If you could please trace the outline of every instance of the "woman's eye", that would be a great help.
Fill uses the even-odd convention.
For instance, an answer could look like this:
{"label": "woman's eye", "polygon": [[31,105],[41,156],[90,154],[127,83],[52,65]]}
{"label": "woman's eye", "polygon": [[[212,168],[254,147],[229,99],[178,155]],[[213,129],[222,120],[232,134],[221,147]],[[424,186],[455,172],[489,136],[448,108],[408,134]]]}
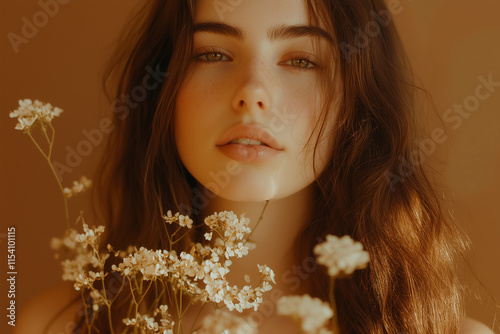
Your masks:
{"label": "woman's eye", "polygon": [[309,70],[314,68],[315,66],[316,68],[316,64],[306,57],[307,58],[298,58],[290,60],[290,65],[298,69],[305,70]]}
{"label": "woman's eye", "polygon": [[205,52],[194,57],[198,60],[207,63],[213,62],[226,61],[230,59],[222,53],[216,50],[205,50]]}
{"label": "woman's eye", "polygon": [[[206,49],[201,53],[193,57],[197,60],[207,64],[214,63],[231,60],[231,59],[219,50],[211,49]],[[302,70],[311,70],[316,68],[317,64],[312,61],[309,57],[297,57],[283,63],[283,64],[291,66],[295,69]]]}

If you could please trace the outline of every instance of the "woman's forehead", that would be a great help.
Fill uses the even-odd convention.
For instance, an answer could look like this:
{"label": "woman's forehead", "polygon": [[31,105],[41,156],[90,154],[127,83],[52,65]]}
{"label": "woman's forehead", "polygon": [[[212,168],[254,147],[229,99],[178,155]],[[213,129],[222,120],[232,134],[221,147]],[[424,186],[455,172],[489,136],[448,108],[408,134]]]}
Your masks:
{"label": "woman's forehead", "polygon": [[251,28],[263,28],[278,24],[301,25],[309,24],[307,6],[304,0],[205,0],[198,0],[196,5],[195,22],[206,21],[221,21],[230,24],[236,24],[239,26]]}
{"label": "woman's forehead", "polygon": [[315,24],[309,22],[308,6],[304,0],[198,0],[197,4],[194,22],[195,33],[200,31],[211,32],[235,38],[241,41],[256,41],[265,38],[271,41],[287,40],[308,38],[316,47],[321,45],[321,48],[328,49],[325,43],[332,43],[334,39],[332,33]]}

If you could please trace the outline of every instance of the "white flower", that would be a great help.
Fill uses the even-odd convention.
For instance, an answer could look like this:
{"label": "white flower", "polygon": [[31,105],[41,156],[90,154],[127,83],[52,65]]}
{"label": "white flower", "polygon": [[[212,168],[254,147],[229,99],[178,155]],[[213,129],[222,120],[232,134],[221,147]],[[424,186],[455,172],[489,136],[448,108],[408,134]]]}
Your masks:
{"label": "white flower", "polygon": [[102,225],[96,228],[91,228],[89,229],[87,224],[83,224],[84,233],[82,234],[77,234],[74,238],[75,242],[81,243],[81,244],[85,246],[89,245],[98,248],[99,238],[102,233],[103,233],[105,228]]}
{"label": "white flower", "polygon": [[[52,248],[72,256],[61,262],[63,272],[62,279],[66,281],[72,281],[76,290],[83,288],[92,288],[93,283],[97,280],[101,280],[105,277],[104,268],[104,264],[111,254],[107,253],[98,253],[98,238],[104,230],[102,226],[96,229],[88,229],[88,226],[84,224],[85,233],[79,234],[75,229],[68,229],[65,237],[61,239],[53,238],[51,244]],[[91,245],[91,247],[86,246]]]}
{"label": "white flower", "polygon": [[261,281],[270,281],[276,284],[275,279],[275,275],[272,269],[265,265],[258,265]]}
{"label": "white flower", "polygon": [[173,334],[173,328],[175,324],[175,322],[171,319],[171,315],[168,312],[168,306],[166,305],[160,305],[156,311],[155,311],[154,315],[161,314],[160,324],[159,325],[158,329],[158,333],[167,334]]}
{"label": "white flower", "polygon": [[218,303],[222,302],[227,306],[230,311],[234,310],[241,312],[246,309],[254,308],[255,312],[263,301],[263,294],[272,289],[270,282],[274,282],[274,273],[266,266],[259,266],[259,270],[261,277],[260,285],[254,288],[248,285],[243,286],[241,289],[236,286],[230,286],[225,277],[229,270],[227,269],[222,270],[218,263],[214,263],[210,261],[205,261],[207,274],[204,279],[206,295],[206,300]]}
{"label": "white flower", "polygon": [[188,216],[181,215],[181,214],[177,212],[174,216],[172,216],[172,212],[169,210],[166,215],[163,216],[164,221],[167,223],[171,224],[176,222],[181,226],[186,227],[190,229],[192,228],[193,222]]}
{"label": "white flower", "polygon": [[167,262],[169,253],[166,251],[157,251],[149,250],[143,247],[137,250],[123,259],[119,266],[112,266],[113,271],[121,272],[127,276],[133,276],[139,273],[143,275],[145,280],[153,280],[159,277],[167,275],[169,271],[168,268],[169,263]]}
{"label": "white flower", "polygon": [[326,241],[315,246],[314,253],[318,256],[317,261],[320,264],[325,265],[328,269],[328,273],[332,278],[342,274],[345,275],[350,275],[356,270],[366,268],[369,261],[369,256],[368,252],[364,251],[361,243],[353,241],[351,237],[346,235],[341,238],[331,235],[327,235]]}
{"label": "white flower", "polygon": [[250,228],[248,227],[249,223],[249,219],[242,216],[238,220],[238,217],[233,212],[229,211],[221,211],[223,212],[215,213],[205,219],[205,224],[210,227],[210,229],[218,232],[227,239],[234,241],[239,240],[243,240],[245,235],[251,232]]}
{"label": "white flower", "polygon": [[179,215],[179,225],[185,227],[189,228],[190,230],[192,227],[193,221],[188,217],[190,216]]}
{"label": "white flower", "polygon": [[90,294],[89,294],[92,300],[92,309],[97,312],[101,306],[105,305],[106,304],[106,300],[103,297],[104,293],[102,294],[96,290],[91,290]]}
{"label": "white flower", "polygon": [[65,188],[63,189],[64,193],[67,198],[70,198],[85,191],[87,189],[91,187],[92,183],[91,181],[84,176],[82,176],[79,181],[74,181],[73,184],[72,188]]}
{"label": "white flower", "polygon": [[204,317],[200,330],[196,333],[201,334],[219,334],[223,333],[234,334],[256,334],[257,332],[256,328],[252,326],[247,322],[243,319],[231,313],[225,311],[217,310],[214,314]]}
{"label": "white flower", "polygon": [[277,313],[283,315],[290,316],[299,322],[303,331],[309,333],[314,333],[323,328],[327,320],[333,316],[333,313],[328,303],[324,302],[317,298],[313,298],[307,294],[302,296],[286,296],[279,299],[277,306]]}
{"label": "white flower", "polygon": [[62,247],[63,243],[61,239],[53,237],[51,240],[51,243],[50,248],[54,250],[58,250]]}
{"label": "white flower", "polygon": [[154,318],[147,315],[142,315],[137,313],[135,318],[130,319],[128,318],[123,319],[123,323],[128,326],[140,329],[140,333],[162,333],[173,334],[172,329],[169,322],[168,328],[163,325],[159,325]]}
{"label": "white flower", "polygon": [[[249,219],[241,215],[240,220],[233,212],[223,211],[205,218],[205,224],[211,229],[211,233],[216,232],[220,237],[215,240],[214,246],[219,248],[220,250],[225,249],[219,255],[223,255],[228,259],[235,256],[240,258],[247,255],[249,250],[249,245],[244,242],[244,237],[252,231],[248,226],[249,224]],[[206,238],[212,235],[205,235]]]}
{"label": "white flower", "polygon": [[66,231],[66,235],[65,237],[61,239],[57,238],[52,238],[51,243],[51,248],[55,250],[59,250],[64,247],[68,249],[69,250],[73,250],[77,247],[77,243],[75,241],[75,236],[79,233],[74,229],[69,229]]}
{"label": "white flower", "polygon": [[14,129],[20,130],[29,131],[31,127],[36,120],[46,123],[50,123],[53,118],[59,116],[63,110],[59,108],[53,106],[49,103],[43,103],[37,100],[33,101],[29,99],[25,99],[23,100],[19,100],[19,108],[13,111],[9,115],[10,118],[18,118],[18,123]]}
{"label": "white flower", "polygon": [[[76,256],[74,260],[65,259],[62,263],[63,272],[62,279],[66,281],[70,281],[74,282],[74,289],[79,290],[82,288],[91,288],[94,282],[98,279],[102,279],[105,275],[103,271],[104,262],[107,257],[105,255],[101,261],[95,257],[92,251],[86,251],[80,248],[81,253]],[[97,269],[97,273],[89,269],[91,268]]]}

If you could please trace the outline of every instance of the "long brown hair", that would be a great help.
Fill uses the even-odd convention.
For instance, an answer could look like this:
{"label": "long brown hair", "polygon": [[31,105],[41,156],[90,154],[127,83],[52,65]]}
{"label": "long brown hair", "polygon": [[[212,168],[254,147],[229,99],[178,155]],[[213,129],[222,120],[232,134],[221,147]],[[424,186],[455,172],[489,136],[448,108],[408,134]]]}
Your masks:
{"label": "long brown hair", "polygon": [[[449,215],[444,200],[434,188],[423,163],[426,157],[418,145],[420,140],[415,93],[411,72],[398,35],[383,1],[352,0],[347,1],[308,1],[310,12],[323,21],[332,22],[337,49],[336,71],[341,81],[340,105],[333,133],[334,146],[329,166],[318,179],[317,205],[316,216],[306,230],[303,253],[311,255],[310,245],[320,236],[330,233],[336,235],[349,235],[361,241],[370,254],[371,260],[368,270],[356,272],[352,279],[338,281],[335,291],[341,328],[345,333],[457,333],[463,313],[462,288],[457,278],[456,259],[463,259],[467,246],[467,240]],[[324,275],[315,278],[323,284],[316,285],[316,295],[324,298],[327,285]]]}
{"label": "long brown hair", "polygon": [[[415,113],[414,87],[402,46],[389,13],[382,0],[306,0],[311,23],[324,26],[336,40],[331,45],[335,60],[323,77],[326,101],[322,115],[318,121],[318,132],[325,133],[333,99],[339,106],[333,131],[329,133],[334,143],[328,165],[315,182],[316,193],[314,215],[301,234],[301,257],[310,257],[313,246],[326,234],[349,235],[363,243],[372,258],[369,267],[354,274],[352,279],[338,281],[335,291],[342,333],[457,333],[463,312],[461,287],[455,275],[455,258],[464,253],[466,246],[463,238],[442,204],[443,200],[433,187],[421,162],[422,158],[418,145],[418,125]],[[173,123],[176,96],[190,60],[195,0],[151,0],[138,10],[119,43],[119,48],[106,75],[108,82],[114,83],[110,95],[113,105],[115,129],[111,135],[96,181],[95,191],[97,202],[108,225],[107,242],[120,249],[133,245],[155,248],[165,247],[167,241],[163,239],[162,208],[197,216],[201,204],[196,192],[196,181],[184,167],[176,150]],[[327,300],[327,276],[318,270],[311,279],[311,294]],[[154,74],[162,82],[154,88],[144,88],[144,78]],[[133,91],[144,93],[133,97]]]}

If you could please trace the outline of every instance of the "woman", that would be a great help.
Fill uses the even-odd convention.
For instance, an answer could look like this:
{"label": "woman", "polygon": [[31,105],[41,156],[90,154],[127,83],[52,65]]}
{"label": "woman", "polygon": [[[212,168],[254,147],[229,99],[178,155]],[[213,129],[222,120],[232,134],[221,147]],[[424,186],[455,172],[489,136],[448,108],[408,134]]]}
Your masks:
{"label": "woman", "polygon": [[[282,295],[305,293],[328,300],[327,276],[321,270],[307,271],[304,260],[313,257],[312,247],[328,234],[349,235],[363,243],[371,258],[369,267],[336,284],[335,291],[340,329],[345,333],[492,333],[486,327],[470,320],[463,320],[462,288],[455,275],[455,260],[465,253],[464,238],[447,215],[421,164],[413,97],[414,90],[398,37],[383,1],[305,1],[301,0],[179,1],[152,0],[137,15],[124,37],[111,71],[119,85],[113,94],[115,126],[96,186],[110,232],[105,243],[124,250],[129,244],[164,249],[162,210],[180,211],[199,221],[215,211],[230,210],[247,215],[255,225],[268,201],[263,218],[252,236],[258,246],[242,263],[235,262],[232,271],[235,285],[257,264],[265,263],[275,270],[278,290]],[[67,308],[48,324],[56,312],[48,308],[43,320],[30,322],[39,330],[46,324],[51,332],[73,330],[83,321],[73,308]],[[257,324],[261,333],[292,332],[291,323],[271,312]],[[102,332],[108,332],[107,321],[96,324]],[[116,323],[125,316],[116,309]],[[33,313],[40,314],[34,302]]]}

